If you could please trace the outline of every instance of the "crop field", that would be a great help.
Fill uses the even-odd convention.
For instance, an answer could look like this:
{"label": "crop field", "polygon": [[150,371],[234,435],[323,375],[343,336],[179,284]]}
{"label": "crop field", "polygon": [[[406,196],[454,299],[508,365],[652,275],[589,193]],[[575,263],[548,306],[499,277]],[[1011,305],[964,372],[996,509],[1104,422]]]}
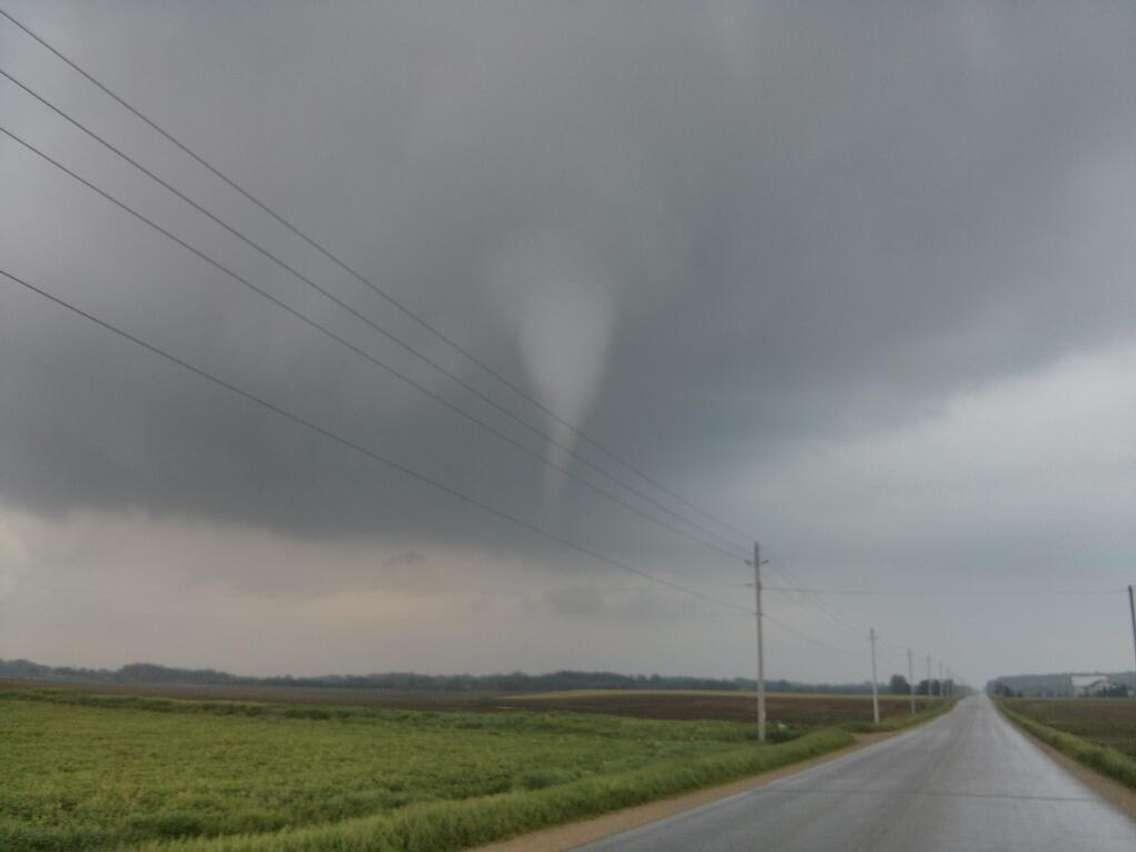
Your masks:
{"label": "crop field", "polygon": [[1009,709],[1028,718],[1102,746],[1114,749],[1132,758],[1136,758],[1136,702],[1128,699],[1010,699],[1004,702]]}
{"label": "crop field", "polygon": [[[546,693],[509,697],[508,704],[533,709],[596,713],[659,719],[713,719],[742,722],[752,721],[756,713],[755,696],[751,693],[702,691],[583,690],[572,692]],[[768,722],[798,728],[813,728],[854,723],[870,723],[873,719],[871,697],[862,695],[783,694],[771,693],[767,697],[766,706]],[[908,717],[910,701],[906,696],[880,696],[881,719]],[[917,699],[917,709],[925,709],[926,697]]]}
{"label": "crop field", "polygon": [[137,695],[94,695],[77,690],[22,689],[0,690],[0,850],[129,848],[148,845],[219,849],[453,849],[772,768],[850,744],[852,735],[838,729],[786,735],[781,743],[756,744],[752,725],[718,721],[666,721],[553,712],[427,712],[360,706],[177,700]]}
{"label": "crop field", "polygon": [[[49,688],[57,692],[122,696],[158,697],[189,700],[358,706],[372,706],[410,710],[495,712],[498,708],[501,693],[485,692],[436,692],[417,690],[371,689],[352,687],[178,684],[174,683],[150,684],[80,684],[52,683]],[[44,688],[45,683],[40,681],[0,679],[0,690]]]}
{"label": "crop field", "polygon": [[[752,722],[756,714],[753,692],[697,690],[582,690],[525,694],[510,693],[406,691],[325,687],[210,685],[102,685],[96,686],[52,686],[59,692],[199,700],[384,707],[405,710],[499,713],[520,711],[598,713],[661,720],[709,720]],[[872,720],[871,696],[792,693],[770,693],[767,697],[767,714],[770,722],[804,729]],[[908,714],[909,703],[907,696],[880,695],[881,717],[887,720]],[[0,689],[41,688],[38,682],[0,681]],[[926,709],[927,697],[917,697],[918,709]]]}

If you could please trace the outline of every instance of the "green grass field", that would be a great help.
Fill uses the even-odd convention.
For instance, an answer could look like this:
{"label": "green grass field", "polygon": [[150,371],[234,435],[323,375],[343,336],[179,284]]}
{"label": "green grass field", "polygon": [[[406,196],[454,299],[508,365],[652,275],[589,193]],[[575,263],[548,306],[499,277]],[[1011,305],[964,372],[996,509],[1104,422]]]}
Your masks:
{"label": "green grass field", "polygon": [[[7,850],[116,848],[186,837],[195,848],[221,836],[244,835],[235,848],[454,848],[778,766],[849,743],[845,732],[815,732],[778,744],[756,745],[753,726],[719,721],[668,721],[557,713],[431,713],[378,708],[188,701],[41,690],[11,690],[0,693],[0,848]],[[279,829],[304,829],[280,836]]]}

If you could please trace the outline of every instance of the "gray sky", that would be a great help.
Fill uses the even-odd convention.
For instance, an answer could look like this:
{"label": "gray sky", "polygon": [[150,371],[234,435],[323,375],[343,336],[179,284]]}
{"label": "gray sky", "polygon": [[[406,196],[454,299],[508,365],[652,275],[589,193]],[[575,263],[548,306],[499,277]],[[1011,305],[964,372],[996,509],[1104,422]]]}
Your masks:
{"label": "gray sky", "polygon": [[[882,595],[770,593],[772,675],[806,679],[867,678],[867,624],[885,637],[884,673],[901,669],[908,644],[977,681],[995,673],[1130,666],[1124,585],[1136,579],[1136,295],[1132,231],[1136,215],[1136,13],[1126,4],[654,4],[40,3],[4,7],[170,132],[532,396],[711,514],[762,537],[777,583]],[[140,659],[251,672],[548,670],[568,667],[735,676],[752,672],[752,619],[616,569],[497,519],[252,406],[5,281],[0,292],[0,656],[103,666]],[[553,534],[716,598],[747,604],[747,567],[643,520],[492,436],[246,290],[8,138],[0,139],[2,267],[248,390]],[[0,19],[0,66],[244,233],[546,434],[683,513],[687,509],[598,453],[395,310],[175,149],[9,23]],[[197,213],[6,81],[0,80],[1,124],[279,298],[527,446],[607,488],[616,487],[410,356]]]}

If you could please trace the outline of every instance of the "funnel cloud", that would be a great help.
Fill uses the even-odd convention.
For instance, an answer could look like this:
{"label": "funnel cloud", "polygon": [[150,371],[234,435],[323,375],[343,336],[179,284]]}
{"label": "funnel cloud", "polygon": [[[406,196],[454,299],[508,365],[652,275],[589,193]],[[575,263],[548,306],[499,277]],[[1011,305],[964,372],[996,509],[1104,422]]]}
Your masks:
{"label": "funnel cloud", "polygon": [[[0,20],[2,67],[273,253],[542,433],[523,428],[199,215],[12,84],[0,80],[2,124],[276,297],[536,452],[689,532],[694,530],[589,471],[585,458],[748,552],[757,536],[770,558],[770,614],[770,676],[844,682],[868,677],[867,626],[880,631],[883,674],[906,669],[906,648],[944,660],[973,683],[1014,670],[1118,670],[1130,665],[1123,586],[1136,581],[1136,423],[1133,253],[1136,11],[1122,4],[874,4],[868,8],[826,3],[367,5],[247,4],[15,2],[5,8],[180,140],[547,409],[745,536],[693,512],[494,379],[188,158],[8,22]],[[112,667],[137,659],[263,674],[407,669],[436,672],[588,668],[733,677],[753,673],[752,618],[588,557],[345,449],[173,366],[3,279],[0,313],[0,657]],[[749,606],[749,567],[640,517],[524,454],[266,302],[6,137],[0,140],[0,266],[171,353],[524,523],[711,598]]]}

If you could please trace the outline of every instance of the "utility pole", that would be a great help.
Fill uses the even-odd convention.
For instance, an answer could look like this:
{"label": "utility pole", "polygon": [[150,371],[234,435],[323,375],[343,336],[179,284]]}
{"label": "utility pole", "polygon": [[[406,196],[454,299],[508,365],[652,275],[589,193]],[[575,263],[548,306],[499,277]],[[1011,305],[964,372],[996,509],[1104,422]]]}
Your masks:
{"label": "utility pole", "polygon": [[757,663],[757,701],[758,737],[760,742],[764,742],[766,738],[765,675],[764,666],[762,589],[760,547],[759,543],[755,542],[753,563],[754,574]]}
{"label": "utility pole", "polygon": [[938,694],[940,698],[944,696],[944,690],[943,671],[944,667],[942,661],[939,661],[938,668],[939,677],[938,680]]}
{"label": "utility pole", "polygon": [[[1128,592],[1133,633],[1134,649],[1136,653],[1136,592],[1133,585],[1128,585]],[[1133,696],[1136,697],[1136,670],[1134,670],[1133,677]]]}
{"label": "utility pole", "polygon": [[869,636],[871,651],[872,679],[873,713],[875,725],[879,726],[880,720],[877,678],[876,651],[876,644],[877,636],[874,627],[870,629]]}
{"label": "utility pole", "polygon": [[927,695],[929,704],[932,695],[932,689],[931,685],[932,681],[932,659],[929,653],[926,658],[927,680],[927,686],[928,690]]}
{"label": "utility pole", "polygon": [[911,648],[907,648],[908,671],[909,689],[910,707],[910,711],[913,716],[916,713],[915,698],[915,689],[913,669],[913,653]]}

